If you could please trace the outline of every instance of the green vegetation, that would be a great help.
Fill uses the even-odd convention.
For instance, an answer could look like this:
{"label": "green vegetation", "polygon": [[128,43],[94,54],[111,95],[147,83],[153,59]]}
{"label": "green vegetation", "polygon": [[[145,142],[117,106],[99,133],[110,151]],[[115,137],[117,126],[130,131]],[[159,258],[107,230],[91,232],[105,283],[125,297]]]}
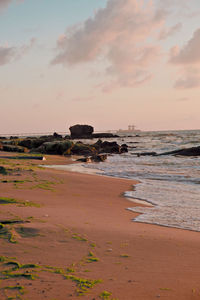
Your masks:
{"label": "green vegetation", "polygon": [[85,279],[81,278],[71,275],[66,275],[65,278],[71,280],[76,283],[77,287],[76,291],[79,296],[83,295],[89,291],[91,289],[97,284],[102,282],[102,280],[97,280]]}
{"label": "green vegetation", "polygon": [[100,298],[106,300],[110,300],[110,296],[112,296],[112,293],[105,291],[103,291],[99,296]]}
{"label": "green vegetation", "polygon": [[121,254],[120,257],[125,258],[131,257],[127,254]]}
{"label": "green vegetation", "polygon": [[19,226],[21,227],[16,227],[15,229],[18,234],[22,237],[27,238],[31,237],[35,237],[39,235],[39,230],[34,228]]}
{"label": "green vegetation", "polygon": [[17,241],[15,239],[14,235],[12,231],[13,230],[9,228],[1,223],[0,224],[0,238],[6,239],[8,242],[13,243],[17,243]]}
{"label": "green vegetation", "polygon": [[57,184],[54,182],[43,180],[42,179],[41,183],[38,184],[31,187],[31,189],[35,189],[39,188],[37,189],[51,190],[51,191],[55,189],[51,186]]}
{"label": "green vegetation", "polygon": [[80,241],[88,241],[86,238],[82,237],[81,236],[77,234],[73,234],[72,237],[72,238],[77,240]]}
{"label": "green vegetation", "polygon": [[0,205],[16,204],[18,204],[20,206],[27,206],[36,207],[40,207],[40,205],[29,201],[28,200],[26,201],[15,199],[14,198],[0,197]]}
{"label": "green vegetation", "polygon": [[24,294],[25,290],[26,289],[22,286],[19,285],[15,286],[7,286],[2,288],[2,289],[7,290],[15,290],[19,291],[20,294]]}
{"label": "green vegetation", "polygon": [[94,253],[90,251],[88,255],[88,259],[87,257],[86,262],[91,263],[91,262],[95,262],[99,261],[99,258],[95,257]]}
{"label": "green vegetation", "polygon": [[3,175],[7,175],[7,171],[6,168],[5,168],[2,166],[0,166],[0,174]]}
{"label": "green vegetation", "polygon": [[15,198],[10,198],[0,197],[0,204],[4,205],[5,204],[14,204],[19,203],[19,200],[13,199]]}

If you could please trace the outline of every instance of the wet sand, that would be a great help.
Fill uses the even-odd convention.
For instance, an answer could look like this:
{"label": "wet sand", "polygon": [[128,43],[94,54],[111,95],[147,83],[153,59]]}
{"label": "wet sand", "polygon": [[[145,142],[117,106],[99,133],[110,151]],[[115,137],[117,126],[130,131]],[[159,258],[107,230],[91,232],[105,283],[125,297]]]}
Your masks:
{"label": "wet sand", "polygon": [[[195,232],[152,225],[135,223],[131,220],[137,215],[125,208],[135,205],[123,197],[123,192],[131,189],[135,181],[49,169],[41,169],[36,164],[63,164],[71,163],[70,159],[56,156],[46,156],[47,160],[43,162],[19,160],[0,159],[0,166],[4,166],[10,169],[8,175],[0,175],[0,197],[15,198],[19,203],[0,205],[0,221],[17,219],[26,222],[22,224],[5,225],[12,238],[0,233],[0,256],[4,257],[0,263],[1,279],[0,299],[4,300],[11,296],[19,296],[23,299],[38,300],[91,299],[149,300],[153,299],[186,300],[200,298],[200,239],[199,233]],[[37,264],[27,267],[23,264]],[[18,277],[10,275],[21,273]]]}

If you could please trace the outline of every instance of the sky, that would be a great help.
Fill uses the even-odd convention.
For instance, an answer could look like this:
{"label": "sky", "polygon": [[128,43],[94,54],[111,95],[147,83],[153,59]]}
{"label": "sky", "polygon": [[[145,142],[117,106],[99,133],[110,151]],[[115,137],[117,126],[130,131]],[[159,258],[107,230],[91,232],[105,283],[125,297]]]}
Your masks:
{"label": "sky", "polygon": [[68,132],[69,126],[77,124],[88,124],[94,126],[96,131],[116,130],[120,128],[124,129],[133,124],[143,131],[158,130],[177,130],[200,129],[200,21],[200,4],[198,0],[62,0],[0,0],[0,135],[6,134]]}

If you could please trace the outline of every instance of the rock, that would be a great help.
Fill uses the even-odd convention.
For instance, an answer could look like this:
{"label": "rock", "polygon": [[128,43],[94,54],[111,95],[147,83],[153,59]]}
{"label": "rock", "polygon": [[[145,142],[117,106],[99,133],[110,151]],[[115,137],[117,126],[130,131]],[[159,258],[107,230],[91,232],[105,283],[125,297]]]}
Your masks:
{"label": "rock", "polygon": [[68,151],[70,155],[70,151],[73,146],[73,142],[66,140],[64,141],[60,141],[46,142],[44,143],[39,147],[35,149],[31,149],[30,153],[39,153],[61,155],[68,154]]}
{"label": "rock", "polygon": [[43,137],[35,138],[27,138],[22,140],[18,142],[18,145],[21,146],[25,147],[29,149],[33,149],[34,147],[34,149],[40,147],[43,143],[47,142],[51,142],[51,141],[55,140],[54,136],[41,136]]}
{"label": "rock", "polygon": [[71,153],[69,154],[78,155],[91,155],[96,154],[96,150],[94,146],[92,145],[85,144],[78,142],[76,144],[75,143],[71,149]]}
{"label": "rock", "polygon": [[120,148],[120,153],[127,153],[128,151],[128,145],[124,144],[122,144]]}
{"label": "rock", "polygon": [[155,152],[142,152],[140,153],[133,153],[133,155],[137,155],[138,157],[143,156],[155,156],[158,154]]}
{"label": "rock", "polygon": [[5,145],[3,144],[1,148],[2,151],[11,152],[15,152],[22,153],[26,152],[26,149],[22,147],[18,146],[9,145]]}
{"label": "rock", "polygon": [[107,159],[107,155],[105,154],[97,154],[99,155],[94,155],[91,157],[91,161],[96,162],[102,162],[106,160]]}
{"label": "rock", "polygon": [[2,166],[0,166],[0,174],[5,175],[7,175],[7,173],[6,169]]}
{"label": "rock", "polygon": [[99,153],[109,153],[120,154],[126,152],[128,152],[128,146],[125,144],[124,144],[121,146],[116,143],[118,142],[110,142],[106,141],[102,142],[103,141],[99,139],[94,145],[93,143],[93,145],[98,152]]}
{"label": "rock", "polygon": [[88,125],[84,125],[76,124],[78,125],[71,126],[69,129],[71,134],[71,138],[75,139],[78,138],[91,138],[92,136],[92,132],[93,134],[94,128],[92,126]]}
{"label": "rock", "polygon": [[158,156],[167,155],[173,155],[188,156],[200,156],[200,146],[196,147],[194,147],[182,149],[180,149],[173,151],[166,152],[159,154],[158,155]]}
{"label": "rock", "polygon": [[103,142],[99,140],[96,144],[97,148],[99,151],[99,153],[115,153],[119,154],[120,152],[120,146],[115,142],[111,142],[105,141]]}
{"label": "rock", "polygon": [[106,160],[107,159],[107,155],[103,154],[96,154],[98,155],[93,155],[89,157],[81,158],[76,161],[78,161],[90,163],[91,162],[102,162]]}
{"label": "rock", "polygon": [[54,138],[57,139],[62,139],[62,135],[58,134],[55,132],[53,135]]}
{"label": "rock", "polygon": [[116,138],[120,136],[116,135],[115,135],[111,133],[93,133],[92,136],[92,138],[115,138],[116,136]]}
{"label": "rock", "polygon": [[77,159],[77,161],[89,163],[91,162],[91,158],[89,157],[85,157],[83,158]]}

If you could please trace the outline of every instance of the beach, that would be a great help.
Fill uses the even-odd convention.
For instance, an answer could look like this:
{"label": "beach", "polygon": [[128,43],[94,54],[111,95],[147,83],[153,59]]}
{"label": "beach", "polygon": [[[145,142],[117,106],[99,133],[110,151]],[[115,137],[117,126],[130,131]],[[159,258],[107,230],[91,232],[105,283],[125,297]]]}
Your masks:
{"label": "beach", "polygon": [[200,295],[199,279],[200,275],[200,264],[199,257],[200,241],[198,232],[153,225],[138,223],[132,221],[137,214],[126,209],[135,204],[122,196],[125,191],[131,190],[136,181],[109,177],[98,175],[83,174],[40,167],[39,164],[71,164],[71,160],[64,157],[46,155],[46,161],[0,159],[0,164],[9,170],[8,175],[0,175],[0,197],[7,199],[16,199],[7,204],[0,205],[0,221],[16,220],[20,222],[4,225],[10,234],[1,235],[0,262],[1,279],[0,299],[19,299],[40,300],[44,299],[53,300],[76,299],[103,299],[138,300],[165,299],[180,300],[199,299]]}

